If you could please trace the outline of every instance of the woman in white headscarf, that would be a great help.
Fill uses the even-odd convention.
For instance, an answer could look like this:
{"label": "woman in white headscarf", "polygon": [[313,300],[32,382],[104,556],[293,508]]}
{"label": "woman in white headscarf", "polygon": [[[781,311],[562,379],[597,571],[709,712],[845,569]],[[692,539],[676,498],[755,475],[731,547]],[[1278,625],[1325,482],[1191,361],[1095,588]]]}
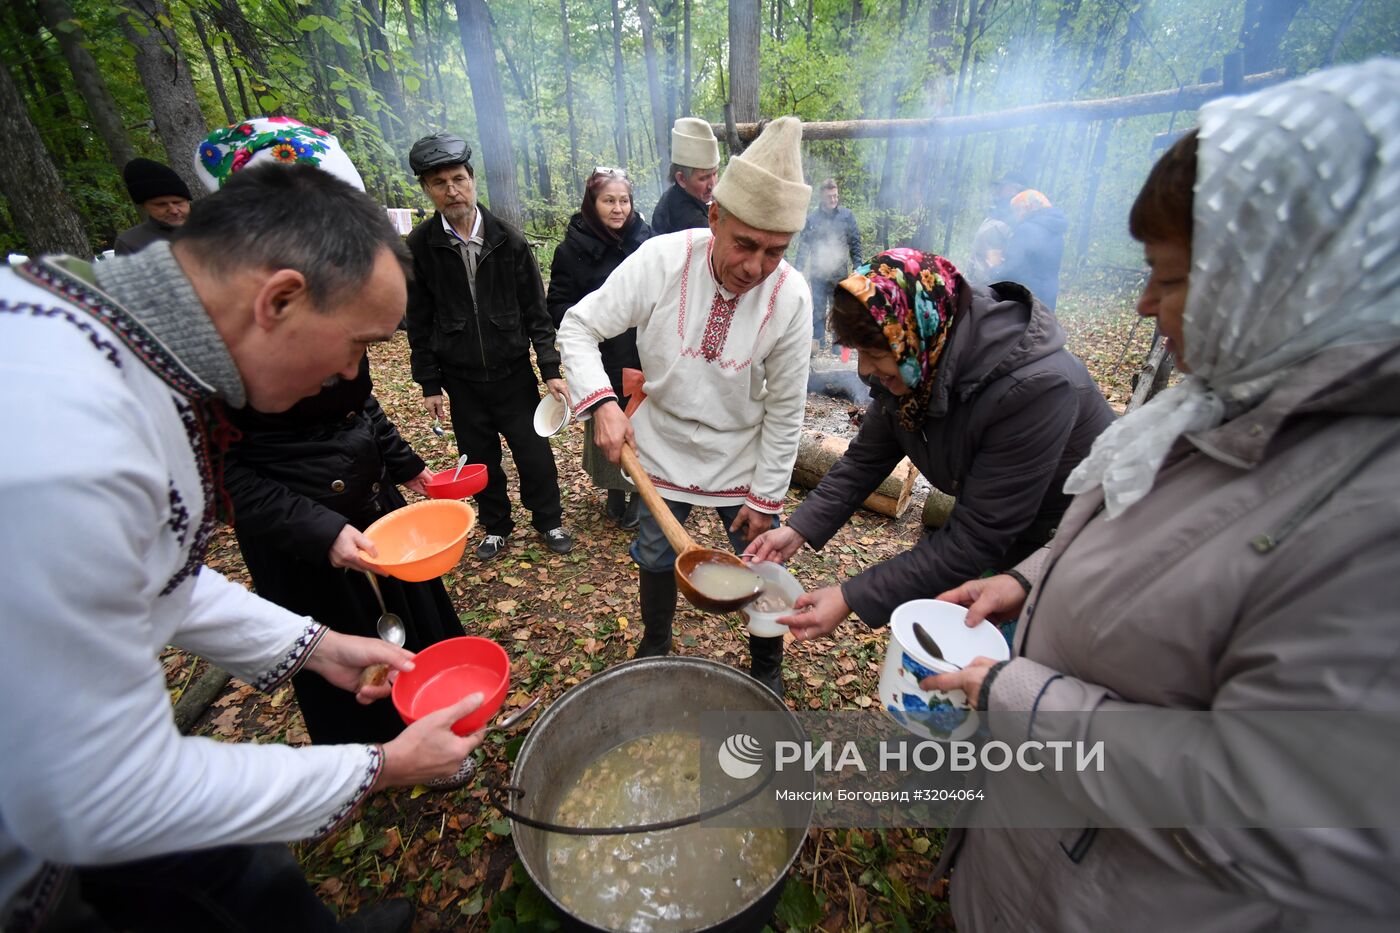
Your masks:
{"label": "woman in white headscarf", "polygon": [[[1065,487],[1077,495],[1050,546],[1018,567],[1030,587],[1007,575],[967,583],[940,597],[970,606],[969,620],[1020,618],[1013,660],[996,665],[985,659],[925,684],[965,690],[987,714],[993,736],[1011,741],[1114,738],[1105,772],[1045,769],[1034,778],[1084,819],[1069,829],[974,829],[949,839],[954,912],[960,929],[1181,929],[1186,930],[1391,929],[1400,911],[1400,833],[1393,829],[1240,829],[1199,818],[1181,829],[1099,828],[1130,823],[1114,805],[1129,785],[1162,813],[1265,812],[1281,793],[1306,801],[1347,766],[1347,747],[1331,749],[1314,774],[1293,751],[1246,730],[1218,743],[1220,714],[1247,711],[1400,712],[1400,213],[1400,62],[1377,61],[1320,73],[1246,97],[1220,100],[1203,107],[1200,129],[1178,142],[1154,168],[1129,218],[1152,270],[1138,312],[1157,320],[1185,377],[1179,384],[1107,429]],[[1170,733],[1145,726],[1168,711],[1201,711]],[[1021,711],[1018,736],[998,735],[999,711]],[[1396,826],[1390,823],[1296,821],[1286,825]],[[1387,800],[1393,774],[1370,794]]]}

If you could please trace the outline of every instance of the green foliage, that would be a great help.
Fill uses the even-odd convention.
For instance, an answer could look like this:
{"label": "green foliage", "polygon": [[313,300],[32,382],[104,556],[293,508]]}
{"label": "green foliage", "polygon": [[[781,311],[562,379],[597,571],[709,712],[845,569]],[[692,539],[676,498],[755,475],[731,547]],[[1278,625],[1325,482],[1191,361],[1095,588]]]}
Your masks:
{"label": "green foliage", "polygon": [[[766,116],[794,113],[806,120],[904,119],[996,110],[1048,101],[1109,97],[1189,85],[1239,46],[1244,0],[997,0],[984,5],[939,0],[814,0],[804,3],[761,4],[760,107]],[[481,147],[453,4],[412,2],[412,38],[403,2],[381,3],[388,53],[368,44],[375,25],[361,0],[167,0],[171,30],[191,67],[202,108],[212,127],[226,122],[213,77],[217,67],[230,105],[239,117],[277,110],[336,133],[375,196],[394,207],[431,207],[404,167],[405,149],[419,134],[449,128]],[[900,242],[944,249],[958,262],[987,207],[986,181],[1009,169],[1023,170],[1069,215],[1068,262],[1137,266],[1139,257],[1123,228],[1127,209],[1155,155],[1154,138],[1190,126],[1195,114],[1183,111],[1096,124],[1043,124],[955,139],[896,138],[811,142],[804,148],[808,178],[836,177],[871,250]],[[510,0],[489,5],[528,235],[543,243],[542,266],[580,200],[579,186],[593,163],[619,164],[610,0],[569,0],[567,5],[577,162],[571,154],[560,10],[558,0]],[[30,113],[100,248],[137,218],[57,45],[27,4],[10,4],[0,18],[0,52],[29,102]],[[1279,64],[1293,72],[1400,51],[1400,22],[1388,0],[1311,0],[1292,22],[1278,49]],[[81,29],[139,154],[167,161],[113,3],[71,0],[75,17],[65,29]],[[639,208],[647,214],[662,189],[666,138],[655,140],[641,30],[635,0],[623,0],[622,42],[628,161]],[[729,84],[727,5],[691,0],[691,113],[720,122]],[[665,119],[684,114],[683,0],[650,0]],[[1100,127],[1109,133],[1101,172],[1090,166]],[[396,82],[405,105],[392,108],[385,99],[386,82]],[[206,27],[212,62],[195,32],[195,14]],[[229,27],[228,10],[240,12],[246,31]],[[11,249],[24,246],[13,234],[0,234]],[[482,172],[483,201],[492,198]]]}

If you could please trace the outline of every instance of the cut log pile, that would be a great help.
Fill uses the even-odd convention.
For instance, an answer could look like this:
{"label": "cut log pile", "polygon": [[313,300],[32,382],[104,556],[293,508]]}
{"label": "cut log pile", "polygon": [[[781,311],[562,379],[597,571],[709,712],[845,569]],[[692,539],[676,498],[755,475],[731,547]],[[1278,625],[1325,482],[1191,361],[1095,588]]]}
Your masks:
{"label": "cut log pile", "polygon": [[[816,432],[804,432],[799,442],[799,450],[793,473],[793,483],[808,489],[815,488],[838,459],[844,455],[849,444],[847,439]],[[864,507],[883,515],[895,518],[901,517],[908,507],[917,471],[906,457],[863,503]]]}

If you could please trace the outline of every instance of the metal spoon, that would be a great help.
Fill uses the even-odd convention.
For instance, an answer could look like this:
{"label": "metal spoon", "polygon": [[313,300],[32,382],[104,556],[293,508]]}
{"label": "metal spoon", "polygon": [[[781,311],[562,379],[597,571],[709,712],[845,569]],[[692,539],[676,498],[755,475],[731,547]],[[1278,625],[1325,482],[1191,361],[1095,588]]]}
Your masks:
{"label": "metal spoon", "polygon": [[459,458],[452,480],[453,482],[457,481],[461,471],[468,462],[468,454],[462,454]]}
{"label": "metal spoon", "polygon": [[[376,623],[377,634],[382,640],[401,648],[406,642],[406,630],[400,617],[388,611],[375,574],[369,571],[364,571],[367,577],[381,608],[381,614]],[[376,686],[384,683],[389,670],[388,664],[374,664],[365,668],[360,677],[360,686]]]}
{"label": "metal spoon", "polygon": [[542,697],[535,697],[530,702],[520,709],[490,727],[490,731],[501,731],[508,730],[540,703]]}
{"label": "metal spoon", "polygon": [[962,666],[956,665],[946,659],[938,645],[921,623],[915,622],[913,626],[914,635],[920,646],[931,656],[952,666],[958,670],[963,670]]}

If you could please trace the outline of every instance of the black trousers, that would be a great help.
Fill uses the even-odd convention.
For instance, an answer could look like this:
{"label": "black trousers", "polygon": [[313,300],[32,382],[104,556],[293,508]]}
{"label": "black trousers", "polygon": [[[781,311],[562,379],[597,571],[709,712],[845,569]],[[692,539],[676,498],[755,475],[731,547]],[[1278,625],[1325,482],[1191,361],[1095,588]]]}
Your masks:
{"label": "black trousers", "polygon": [[112,931],[148,933],[282,933],[331,933],[342,928],[331,911],[318,898],[286,845],[271,845],[233,846],[175,854],[115,865],[79,869],[72,875],[61,899],[38,929],[43,933],[98,933]]}
{"label": "black trousers", "polygon": [[825,345],[826,339],[827,322],[829,307],[833,293],[839,279],[814,278],[809,281],[813,301],[812,305],[813,339]]}
{"label": "black trousers", "polygon": [[444,375],[444,387],[450,401],[450,414],[459,452],[470,456],[470,461],[488,466],[488,484],[475,498],[483,532],[507,537],[514,528],[502,462],[501,436],[508,442],[519,475],[522,504],[532,513],[532,526],[541,533],[562,525],[562,510],[557,470],[549,440],[534,433],[533,413],[541,398],[534,371],[527,365],[505,379],[493,382],[472,382]]}

